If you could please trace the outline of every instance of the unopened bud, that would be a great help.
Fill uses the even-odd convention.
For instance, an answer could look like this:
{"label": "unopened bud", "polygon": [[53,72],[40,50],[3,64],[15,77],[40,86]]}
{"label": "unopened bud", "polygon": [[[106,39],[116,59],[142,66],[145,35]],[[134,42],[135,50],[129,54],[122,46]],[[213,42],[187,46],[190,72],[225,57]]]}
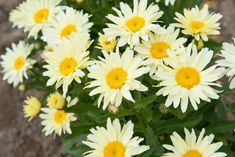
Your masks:
{"label": "unopened bud", "polygon": [[166,104],[161,104],[159,108],[160,112],[165,113],[166,113],[170,110],[164,105]]}
{"label": "unopened bud", "polygon": [[25,91],[26,89],[26,88],[25,84],[20,84],[18,87],[19,90],[21,91]]}
{"label": "unopened bud", "polygon": [[108,107],[108,111],[112,113],[117,113],[118,109],[119,108],[114,105],[109,105]]}
{"label": "unopened bud", "polygon": [[199,50],[203,48],[204,47],[204,43],[203,40],[199,40],[198,43],[197,47]]}
{"label": "unopened bud", "polygon": [[81,3],[85,0],[76,0],[77,3]]}

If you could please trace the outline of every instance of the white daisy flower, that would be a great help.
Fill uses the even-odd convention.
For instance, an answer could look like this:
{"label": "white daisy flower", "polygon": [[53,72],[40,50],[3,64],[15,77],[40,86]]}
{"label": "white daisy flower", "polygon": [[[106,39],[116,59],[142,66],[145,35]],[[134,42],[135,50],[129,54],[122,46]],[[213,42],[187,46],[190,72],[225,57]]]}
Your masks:
{"label": "white daisy flower", "polygon": [[[165,1],[165,5],[168,6],[170,4],[173,6],[174,5],[176,0],[163,0]],[[157,3],[161,1],[160,0],[156,0]]]}
{"label": "white daisy flower", "polygon": [[41,110],[45,113],[40,114],[40,117],[42,120],[41,124],[44,126],[43,131],[45,134],[47,136],[53,133],[58,135],[61,136],[63,132],[63,134],[67,133],[71,134],[72,132],[70,127],[70,123],[73,121],[76,121],[77,119],[73,113],[67,113],[63,110],[59,110],[54,108],[42,108]]}
{"label": "white daisy flower", "polygon": [[[234,63],[235,59],[235,44],[231,44],[227,43],[224,43],[222,48],[222,52],[220,56],[224,58],[220,60],[216,62],[218,63],[217,64],[222,67],[225,67],[227,70],[226,75],[230,77],[231,81],[230,85],[230,89],[234,89],[235,87],[235,61]],[[234,43],[235,43],[235,39],[234,38]]]}
{"label": "white daisy flower", "polygon": [[84,144],[88,146],[93,150],[87,151],[89,152],[84,153],[84,157],[109,157],[113,156],[118,157],[130,157],[141,154],[142,153],[148,150],[149,150],[149,146],[144,145],[140,145],[140,144],[144,139],[137,136],[138,137],[133,137],[134,131],[134,124],[130,121],[122,127],[118,119],[116,119],[112,122],[109,117],[108,121],[107,119],[107,124],[106,128],[102,127],[96,127],[96,129],[92,128],[90,131],[92,132],[87,137],[87,141],[83,141],[83,145]]}
{"label": "white daisy flower", "polygon": [[100,49],[105,52],[113,52],[116,46],[117,42],[116,38],[107,39],[109,38],[104,34],[99,33],[98,45],[97,48]]}
{"label": "white daisy flower", "polygon": [[118,16],[115,16],[110,14],[106,17],[114,23],[111,23],[107,24],[108,28],[105,28],[104,31],[108,38],[113,38],[120,37],[119,41],[118,42],[118,46],[123,46],[127,44],[128,44],[132,47],[139,44],[141,39],[148,41],[148,33],[152,31],[157,31],[161,30],[159,26],[155,24],[160,17],[162,16],[163,12],[159,11],[159,7],[157,5],[153,4],[149,6],[147,6],[148,1],[146,0],[133,0],[134,4],[134,6],[132,10],[128,4],[121,2],[120,5],[120,10],[113,8],[115,12],[116,12]]}
{"label": "white daisy flower", "polygon": [[163,145],[167,150],[172,151],[168,153],[166,153],[161,157],[225,157],[227,156],[226,153],[221,152],[217,152],[223,144],[224,143],[220,142],[212,143],[214,139],[215,136],[212,134],[208,135],[204,137],[205,131],[205,129],[202,130],[198,138],[197,137],[194,130],[192,128],[192,132],[190,134],[189,130],[185,129],[185,139],[182,138],[178,133],[174,132],[172,136],[170,137],[173,144],[174,145],[167,145],[169,144]]}
{"label": "white daisy flower", "polygon": [[109,105],[113,105],[117,107],[121,105],[122,99],[123,97],[130,101],[135,102],[131,95],[130,91],[136,90],[141,91],[145,91],[148,89],[141,82],[136,79],[149,71],[149,68],[143,66],[143,61],[139,56],[135,57],[133,51],[128,48],[124,53],[120,56],[119,52],[109,53],[103,53],[105,58],[100,58],[100,61],[95,61],[94,65],[88,68],[89,72],[88,77],[95,80],[90,82],[90,83],[86,88],[95,88],[90,92],[90,96],[97,95],[95,94],[100,94],[98,102],[98,106],[100,106],[102,99],[104,103],[103,106],[103,110]]}
{"label": "white daisy flower", "polygon": [[40,31],[46,26],[47,26],[54,17],[54,16],[58,11],[58,7],[57,7],[61,0],[26,0],[10,13],[10,21],[13,22],[14,26],[18,26],[18,28],[24,28],[24,32],[29,32],[29,36],[34,36],[32,37],[37,38],[39,31]]}
{"label": "white daisy flower", "polygon": [[187,40],[188,39],[182,38],[178,38],[180,32],[179,28],[178,30],[176,30],[171,26],[167,28],[164,34],[160,34],[154,33],[156,34],[150,34],[149,37],[150,40],[144,42],[135,48],[139,55],[146,59],[146,64],[151,68],[150,73],[150,75],[153,75],[156,70],[157,70],[158,66],[163,65],[161,64],[171,56],[167,53],[175,53],[176,55],[177,51],[176,50],[180,48]]}
{"label": "white daisy flower", "polygon": [[13,85],[15,87],[20,83],[22,83],[24,78],[28,80],[28,76],[27,71],[33,67],[33,65],[36,61],[32,59],[28,58],[31,53],[34,47],[33,45],[28,45],[26,44],[22,41],[21,41],[16,45],[17,44],[12,44],[12,48],[11,49],[9,48],[6,49],[6,54],[1,56],[2,61],[0,63],[3,68],[3,70],[2,72],[4,73],[3,80],[7,80],[8,83]]}
{"label": "white daisy flower", "polygon": [[206,48],[202,49],[198,54],[196,47],[194,46],[192,51],[191,44],[189,47],[184,49],[184,53],[183,51],[178,58],[173,58],[168,60],[169,67],[165,67],[164,69],[161,69],[156,72],[156,79],[160,81],[158,87],[162,88],[156,93],[159,95],[168,96],[164,106],[168,107],[173,104],[174,108],[177,108],[180,104],[182,112],[186,112],[186,111],[190,102],[193,107],[196,111],[198,108],[197,104],[200,104],[201,99],[205,101],[209,102],[213,99],[219,99],[218,91],[211,86],[221,87],[221,85],[216,82],[223,76],[224,68],[217,68],[216,65],[206,68],[210,62],[213,56],[213,51],[211,51]]}
{"label": "white daisy flower", "polygon": [[89,53],[86,49],[90,46],[89,36],[85,35],[81,35],[83,36],[80,36],[74,40],[65,41],[64,43],[54,48],[53,52],[49,52],[44,54],[45,56],[45,60],[47,64],[43,67],[47,69],[43,74],[44,76],[48,76],[49,78],[48,83],[47,81],[47,86],[51,86],[56,83],[56,89],[62,86],[63,90],[63,95],[67,95],[66,94],[68,90],[68,87],[72,82],[74,79],[77,83],[81,83],[80,77],[81,78],[85,76],[85,74],[83,71],[88,65],[88,57]]}
{"label": "white daisy flower", "polygon": [[201,38],[205,41],[209,40],[207,35],[217,35],[221,33],[219,31],[220,27],[220,23],[217,22],[222,18],[222,15],[220,14],[210,13],[208,9],[208,5],[205,5],[201,10],[196,6],[197,7],[190,9],[192,10],[185,9],[184,11],[184,15],[177,13],[176,14],[177,18],[176,16],[175,20],[180,23],[173,24],[177,27],[182,28],[183,28],[183,31],[182,31],[184,34],[193,36],[196,40],[200,40]]}
{"label": "white daisy flower", "polygon": [[49,46],[52,46],[60,44],[64,42],[64,40],[68,40],[72,38],[74,37],[72,36],[77,36],[81,34],[81,33],[85,33],[88,34],[90,30],[89,30],[93,24],[91,23],[89,23],[89,19],[90,15],[82,13],[84,12],[82,11],[78,11],[72,8],[66,7],[65,9],[60,11],[54,18],[51,22],[50,26],[44,28],[43,30],[43,34],[42,39],[46,42],[47,42]]}

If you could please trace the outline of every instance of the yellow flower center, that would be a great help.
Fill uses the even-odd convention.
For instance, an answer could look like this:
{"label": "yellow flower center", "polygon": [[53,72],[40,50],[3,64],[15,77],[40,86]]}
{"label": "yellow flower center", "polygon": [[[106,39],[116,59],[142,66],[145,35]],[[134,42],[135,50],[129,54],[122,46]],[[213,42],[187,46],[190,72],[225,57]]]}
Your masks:
{"label": "yellow flower center", "polygon": [[57,110],[54,115],[54,121],[58,124],[62,124],[66,119],[66,117],[67,113],[66,113],[62,110]]}
{"label": "yellow flower center", "polygon": [[191,151],[187,151],[182,157],[203,157],[203,156],[199,151],[195,150],[189,150]]}
{"label": "yellow flower center", "polygon": [[200,21],[194,21],[192,22],[191,22],[190,26],[192,31],[194,32],[192,33],[197,33],[201,32],[204,27],[205,27],[205,23]]}
{"label": "yellow flower center", "polygon": [[152,55],[155,59],[160,59],[167,58],[168,56],[167,51],[170,47],[170,45],[168,43],[164,42],[158,42],[154,44],[153,44],[150,50]]}
{"label": "yellow flower center", "polygon": [[108,73],[106,77],[107,83],[108,84],[110,88],[115,89],[120,88],[124,85],[127,78],[127,72],[122,68],[116,68],[114,69]]}
{"label": "yellow flower center", "polygon": [[104,152],[102,153],[104,153],[104,157],[124,157],[125,155],[125,146],[121,143],[117,141],[110,143],[104,148]]}
{"label": "yellow flower center", "polygon": [[20,56],[16,58],[14,65],[15,70],[18,71],[25,65],[25,58],[22,56]]}
{"label": "yellow flower center", "polygon": [[137,16],[132,18],[126,22],[126,25],[130,31],[135,32],[133,33],[137,32],[142,29],[145,25],[145,19],[141,17]]}
{"label": "yellow flower center", "polygon": [[61,109],[64,107],[65,102],[65,98],[61,95],[58,93],[54,93],[56,94],[52,94],[48,99],[48,106],[52,108]]}
{"label": "yellow flower center", "polygon": [[60,34],[61,37],[66,37],[67,38],[73,33],[77,31],[76,26],[72,24],[70,24],[68,25],[62,29],[61,33]]}
{"label": "yellow flower center", "polygon": [[60,71],[63,75],[67,76],[75,71],[77,67],[78,63],[72,58],[66,58],[61,62],[60,67]]}
{"label": "yellow flower center", "polygon": [[199,72],[195,69],[190,67],[184,67],[186,68],[181,68],[176,74],[176,80],[179,85],[185,88],[190,89],[199,84],[200,80],[200,76]]}
{"label": "yellow flower center", "polygon": [[102,48],[103,49],[109,52],[114,50],[114,49],[116,45],[116,39],[114,39],[108,40],[106,36],[101,36],[99,39],[99,43]]}
{"label": "yellow flower center", "polygon": [[48,19],[49,11],[47,8],[44,8],[40,10],[35,13],[34,18],[34,19],[37,24],[41,24],[42,23]]}

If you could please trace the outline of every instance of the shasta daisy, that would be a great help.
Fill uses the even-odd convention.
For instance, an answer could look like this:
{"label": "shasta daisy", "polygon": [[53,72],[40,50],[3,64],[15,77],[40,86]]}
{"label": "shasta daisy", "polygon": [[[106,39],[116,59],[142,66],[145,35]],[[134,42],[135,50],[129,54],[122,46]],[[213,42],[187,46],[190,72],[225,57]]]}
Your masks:
{"label": "shasta daisy", "polygon": [[119,37],[118,46],[123,46],[127,44],[128,44],[132,47],[139,44],[141,39],[147,41],[148,41],[148,34],[152,31],[161,31],[160,26],[156,25],[157,20],[163,15],[163,11],[159,11],[159,7],[155,4],[152,4],[148,6],[148,1],[146,0],[133,0],[134,6],[132,10],[129,5],[125,3],[121,2],[120,7],[121,11],[115,8],[112,9],[117,13],[117,16],[110,14],[106,17],[113,23],[109,23],[107,24],[108,28],[105,28],[104,31],[108,38],[114,38]]}
{"label": "shasta daisy", "polygon": [[182,15],[178,13],[176,13],[176,17],[175,20],[180,23],[173,24],[175,25],[175,26],[183,29],[183,31],[182,31],[184,34],[193,36],[196,40],[200,40],[201,38],[205,41],[209,40],[208,39],[208,35],[217,35],[221,33],[219,31],[220,27],[220,23],[218,22],[222,17],[222,15],[220,14],[210,13],[208,9],[208,5],[203,5],[205,6],[201,9],[200,9],[196,6],[197,7],[190,9],[192,10],[186,9],[184,10],[184,14]]}
{"label": "shasta daisy", "polygon": [[148,72],[149,68],[143,66],[143,61],[139,56],[134,56],[134,52],[128,48],[122,55],[118,52],[110,53],[103,53],[105,58],[102,58],[98,61],[94,61],[94,64],[88,68],[89,72],[88,77],[93,79],[86,88],[95,88],[90,92],[90,96],[99,94],[98,105],[99,107],[103,99],[103,110],[109,105],[113,105],[117,107],[121,105],[123,97],[130,101],[134,102],[133,98],[130,91],[136,90],[141,91],[145,91],[148,89],[141,82],[137,80],[137,78]]}
{"label": "shasta daisy", "polygon": [[27,75],[28,70],[32,69],[33,65],[36,61],[33,59],[29,58],[29,56],[31,53],[34,47],[35,46],[26,44],[22,41],[21,41],[17,44],[12,44],[12,48],[7,48],[6,51],[7,51],[6,54],[2,55],[1,58],[2,59],[1,63],[0,63],[3,68],[3,74],[4,72],[3,80],[8,80],[6,81],[10,84],[13,84],[14,87],[18,85],[20,83],[22,83],[24,78],[28,79],[28,73]]}
{"label": "shasta daisy", "polygon": [[107,124],[106,128],[102,127],[96,127],[96,129],[91,129],[91,134],[88,135],[86,141],[83,141],[83,145],[84,144],[88,146],[92,149],[84,154],[85,157],[130,157],[141,154],[149,149],[149,146],[144,145],[140,145],[140,143],[145,139],[138,137],[133,137],[134,131],[134,124],[130,121],[122,127],[121,126],[120,122],[117,118],[112,122],[109,117],[108,121],[107,119]]}
{"label": "shasta daisy", "polygon": [[178,58],[173,58],[168,60],[169,66],[165,66],[165,68],[159,69],[156,73],[156,79],[161,82],[157,86],[161,88],[156,94],[159,95],[167,96],[167,99],[165,103],[166,107],[173,105],[176,109],[180,104],[182,112],[186,112],[186,111],[190,102],[194,109],[195,110],[199,109],[197,104],[200,104],[200,100],[203,100],[209,102],[213,99],[219,99],[218,93],[220,92],[213,87],[222,87],[217,81],[223,76],[224,68],[219,68],[215,65],[211,66],[212,67],[207,67],[211,60],[213,56],[213,51],[211,51],[206,48],[202,49],[198,54],[196,47],[194,45],[193,50],[191,45],[186,48],[182,49],[183,51]]}

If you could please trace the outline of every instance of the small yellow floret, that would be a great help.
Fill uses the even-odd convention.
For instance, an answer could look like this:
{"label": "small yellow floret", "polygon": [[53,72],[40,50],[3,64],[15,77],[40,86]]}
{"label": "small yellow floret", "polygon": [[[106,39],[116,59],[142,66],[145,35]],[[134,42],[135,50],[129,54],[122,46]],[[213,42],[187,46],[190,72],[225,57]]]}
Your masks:
{"label": "small yellow floret", "polygon": [[204,47],[204,43],[203,40],[199,40],[198,43],[197,47],[199,50],[203,48]]}
{"label": "small yellow floret", "polygon": [[25,104],[23,108],[24,114],[27,119],[28,117],[30,121],[32,119],[37,115],[38,115],[41,109],[41,104],[39,100],[35,97],[31,96],[32,97],[27,97],[27,98],[24,102]]}
{"label": "small yellow floret", "polygon": [[47,104],[50,108],[61,109],[64,107],[65,103],[65,98],[59,93],[57,92],[52,94],[48,97],[47,102]]}
{"label": "small yellow floret", "polygon": [[100,36],[98,42],[99,40],[99,45],[100,45],[102,49],[108,52],[112,52],[113,51],[115,47],[117,42],[115,38],[109,40],[105,35],[102,35]]}

